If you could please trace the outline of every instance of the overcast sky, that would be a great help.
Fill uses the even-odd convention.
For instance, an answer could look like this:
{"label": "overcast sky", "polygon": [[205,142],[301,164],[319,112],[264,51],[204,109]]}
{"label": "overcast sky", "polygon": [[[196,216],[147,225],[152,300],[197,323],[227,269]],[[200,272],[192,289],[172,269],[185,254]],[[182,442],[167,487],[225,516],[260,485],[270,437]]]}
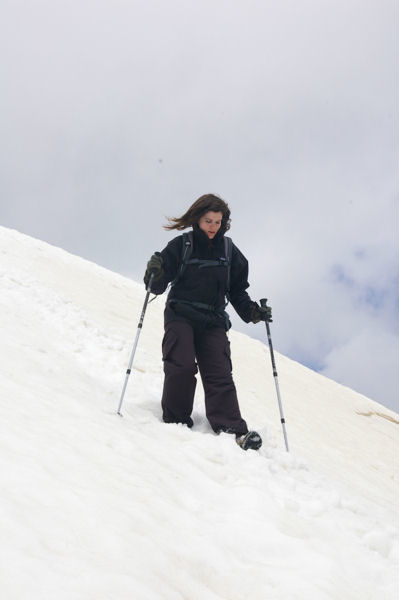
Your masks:
{"label": "overcast sky", "polygon": [[[197,197],[209,191],[221,195],[232,208],[231,237],[249,260],[252,299],[268,296],[274,312],[272,335],[276,349],[398,411],[399,323],[399,1],[380,0],[1,0],[0,48],[1,56],[0,133],[0,223],[51,243],[140,281],[148,257],[176,234],[161,230],[167,216],[180,216]],[[234,326],[265,341],[264,325],[245,325],[235,317]]]}

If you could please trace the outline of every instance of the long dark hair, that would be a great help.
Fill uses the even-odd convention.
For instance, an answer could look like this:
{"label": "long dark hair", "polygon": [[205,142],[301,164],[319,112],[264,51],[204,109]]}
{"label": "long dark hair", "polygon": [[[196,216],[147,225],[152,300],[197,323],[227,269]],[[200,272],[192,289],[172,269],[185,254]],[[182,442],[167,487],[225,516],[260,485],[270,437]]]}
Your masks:
{"label": "long dark hair", "polygon": [[164,229],[169,230],[177,229],[178,230],[182,230],[195,225],[203,215],[210,211],[217,212],[222,212],[222,219],[221,230],[224,232],[230,228],[231,219],[230,218],[230,210],[227,203],[225,202],[219,197],[213,194],[205,194],[196,200],[184,214],[180,217],[168,217],[169,224],[164,226]]}

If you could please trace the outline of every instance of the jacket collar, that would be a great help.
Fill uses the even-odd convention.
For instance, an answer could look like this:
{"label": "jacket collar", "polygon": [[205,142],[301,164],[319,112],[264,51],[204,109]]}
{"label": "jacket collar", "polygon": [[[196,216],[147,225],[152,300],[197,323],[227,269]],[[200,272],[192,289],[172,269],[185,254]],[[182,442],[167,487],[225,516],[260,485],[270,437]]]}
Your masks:
{"label": "jacket collar", "polygon": [[205,232],[201,230],[197,224],[193,225],[194,247],[194,251],[210,253],[214,253],[218,254],[222,251],[223,256],[224,243],[223,241],[224,233],[220,228],[212,240],[209,239]]}

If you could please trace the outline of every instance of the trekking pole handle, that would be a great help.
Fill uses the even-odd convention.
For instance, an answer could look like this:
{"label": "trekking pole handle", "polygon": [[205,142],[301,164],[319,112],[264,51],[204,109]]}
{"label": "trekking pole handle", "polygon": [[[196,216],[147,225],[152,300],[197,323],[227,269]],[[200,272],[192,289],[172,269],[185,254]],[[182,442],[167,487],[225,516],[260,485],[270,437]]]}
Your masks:
{"label": "trekking pole handle", "polygon": [[[156,273],[156,269],[152,269],[150,272],[150,278],[146,289],[148,290],[149,289],[151,290],[152,283]],[[158,257],[161,257],[161,253],[158,251],[156,251],[155,253],[154,251],[154,255]],[[161,259],[161,263],[162,265],[162,261]]]}
{"label": "trekking pole handle", "polygon": [[[154,271],[151,271],[150,277],[146,290],[148,294],[148,297],[151,292],[152,285],[155,274]],[[147,303],[148,302],[145,302],[144,313]],[[148,298],[146,298],[146,301],[148,301]]]}
{"label": "trekking pole handle", "polygon": [[[275,377],[277,376],[277,372],[276,367],[272,342],[270,328],[269,323],[266,319],[265,323],[268,340],[270,351],[273,370],[273,373]],[[259,302],[262,307],[266,307],[267,303],[267,299],[266,298],[262,298]]]}
{"label": "trekking pole handle", "polygon": [[[269,343],[271,343],[271,337],[269,323],[267,319],[265,321],[267,333],[269,339]],[[261,300],[260,298],[260,303],[261,307],[266,308],[267,304],[267,300],[266,298],[262,298]],[[274,361],[274,355],[273,357],[273,363]]]}

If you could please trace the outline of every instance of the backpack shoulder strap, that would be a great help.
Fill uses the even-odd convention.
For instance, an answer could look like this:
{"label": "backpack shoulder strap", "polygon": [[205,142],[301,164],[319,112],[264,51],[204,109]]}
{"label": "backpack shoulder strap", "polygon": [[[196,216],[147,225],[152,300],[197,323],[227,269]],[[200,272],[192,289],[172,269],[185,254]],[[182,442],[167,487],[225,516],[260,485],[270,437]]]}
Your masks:
{"label": "backpack shoulder strap", "polygon": [[182,234],[182,245],[181,260],[177,274],[175,278],[171,283],[173,285],[181,278],[183,274],[188,261],[189,261],[192,254],[193,248],[193,232],[189,231]]}
{"label": "backpack shoulder strap", "polygon": [[193,233],[194,232],[191,231],[183,233],[182,254],[181,261],[182,265],[180,265],[185,267],[187,263],[190,259],[192,254],[193,248]]}
{"label": "backpack shoulder strap", "polygon": [[231,238],[226,236],[224,236],[224,243],[225,255],[227,262],[227,273],[226,296],[229,301],[230,283],[230,275],[232,258],[233,248],[233,243]]}

